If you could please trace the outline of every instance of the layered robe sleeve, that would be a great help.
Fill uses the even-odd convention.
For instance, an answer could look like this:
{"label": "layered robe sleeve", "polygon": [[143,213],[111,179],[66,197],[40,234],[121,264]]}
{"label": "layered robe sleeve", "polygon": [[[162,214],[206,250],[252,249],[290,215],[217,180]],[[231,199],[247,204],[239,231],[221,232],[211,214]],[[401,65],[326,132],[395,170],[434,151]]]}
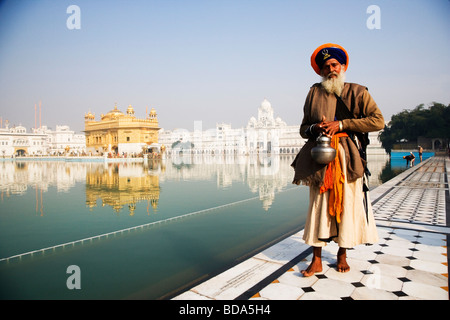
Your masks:
{"label": "layered robe sleeve", "polygon": [[[306,98],[303,110],[304,115],[300,128],[300,135],[308,140],[302,148],[292,164],[295,170],[295,174],[293,183],[300,184],[320,186],[323,181],[324,172],[326,166],[317,164],[311,157],[310,152],[315,144],[315,136],[311,133],[309,129],[312,125],[322,121],[324,115],[327,121],[334,121],[337,101],[334,95],[327,92],[323,88],[320,83],[316,83],[310,89]],[[366,87],[352,83],[345,83],[341,97],[354,116],[354,119],[346,119],[342,120],[344,130],[359,132],[368,132],[381,130],[384,126],[384,120],[382,114],[377,105],[369,93]],[[341,138],[341,143],[345,147],[349,178],[349,180],[353,180],[363,175],[364,169],[357,149],[348,138]]]}

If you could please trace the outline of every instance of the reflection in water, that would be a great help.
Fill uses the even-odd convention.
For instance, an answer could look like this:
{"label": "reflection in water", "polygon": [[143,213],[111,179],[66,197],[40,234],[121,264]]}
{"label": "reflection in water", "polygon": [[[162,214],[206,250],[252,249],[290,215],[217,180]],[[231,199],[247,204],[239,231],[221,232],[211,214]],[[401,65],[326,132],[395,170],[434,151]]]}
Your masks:
{"label": "reflection in water", "polygon": [[[165,297],[170,293],[238,262],[260,251],[268,245],[300,230],[305,223],[308,198],[308,188],[292,184],[293,170],[290,166],[293,156],[255,157],[185,157],[136,163],[106,163],[33,161],[17,162],[9,160],[0,162],[0,289],[0,298],[19,299],[120,299],[133,297],[151,299]],[[66,290],[65,267],[78,264],[82,271],[82,291]],[[369,160],[372,187],[377,183],[386,159]],[[132,264],[133,272],[124,272]],[[2,259],[16,256],[23,258]]]}
{"label": "reflection in water", "polygon": [[405,166],[397,166],[393,165],[392,161],[388,160],[386,165],[381,171],[379,175],[379,178],[382,183],[386,182],[398,175],[407,169],[409,168]]}
{"label": "reflection in water", "polygon": [[56,187],[58,192],[68,192],[78,182],[85,180],[87,167],[97,164],[54,161],[17,161],[5,160],[0,162],[0,191],[7,196],[11,194],[24,194],[29,187],[37,188],[46,192],[49,187]]}
{"label": "reflection in water", "polygon": [[[258,194],[264,209],[268,210],[273,202],[276,194],[291,185],[293,170],[290,166],[294,156],[275,156],[220,157],[208,156],[195,156],[175,157],[169,160],[152,160],[142,163],[113,163],[46,161],[28,161],[24,162],[14,161],[0,161],[0,186],[1,198],[24,194],[30,187],[36,189],[36,212],[43,214],[42,192],[47,192],[49,187],[55,187],[58,192],[69,192],[78,182],[86,182],[86,207],[93,208],[97,206],[109,206],[117,213],[126,210],[130,215],[134,215],[137,203],[146,201],[147,207],[147,214],[156,213],[161,192],[160,183],[167,181],[208,181],[215,180],[218,189],[224,189],[231,188],[234,182],[245,182],[251,192]],[[369,156],[368,166],[372,174],[369,180],[370,187],[374,188],[404,170],[404,168],[391,168],[388,156]]]}
{"label": "reflection in water", "polygon": [[[0,228],[0,298],[37,299],[69,298],[120,299],[133,296],[151,299],[162,297],[173,291],[235,263],[261,250],[269,244],[299,230],[304,225],[305,189],[291,184],[293,169],[289,166],[293,157],[190,157],[134,163],[124,162],[115,163],[47,161],[0,161],[0,189],[1,193]],[[82,271],[83,290],[79,292],[66,290],[65,268],[69,265],[79,265]],[[122,272],[133,264],[133,273]],[[33,269],[33,273],[27,273],[28,268]]]}
{"label": "reflection in water", "polygon": [[387,181],[382,178],[381,174],[388,166],[389,168],[389,156],[386,154],[377,154],[375,155],[368,155],[367,162],[367,166],[371,174],[369,177],[369,188],[372,189]]}
{"label": "reflection in water", "polygon": [[134,215],[137,203],[143,201],[147,202],[147,214],[150,214],[150,206],[155,214],[156,213],[160,192],[159,179],[158,175],[149,174],[145,167],[140,164],[124,164],[111,163],[106,165],[90,167],[86,172],[86,204],[89,208],[93,208],[97,206],[97,200],[101,198],[102,206],[111,206],[116,213],[122,211],[123,207],[127,207],[130,215]]}
{"label": "reflection in water", "polygon": [[171,159],[170,164],[165,167],[164,173],[160,175],[160,181],[170,180],[187,181],[208,181],[215,180],[218,189],[227,189],[232,187],[233,183],[246,183],[250,191],[259,195],[263,208],[267,211],[272,204],[275,198],[275,194],[285,189],[290,186],[293,176],[293,169],[289,166],[293,160],[293,156],[276,156],[247,156],[238,157],[230,156],[219,157],[209,156],[195,156],[175,157]]}
{"label": "reflection in water", "polygon": [[97,207],[97,201],[101,200],[101,206],[109,206],[116,212],[122,211],[124,206],[132,216],[137,203],[143,201],[147,202],[148,213],[152,212],[156,213],[160,194],[160,182],[171,181],[207,181],[216,180],[217,188],[222,189],[231,188],[234,182],[245,182],[252,193],[257,193],[266,211],[270,208],[276,193],[284,189],[291,184],[293,169],[289,166],[293,159],[289,156],[259,157],[215,157],[211,156],[201,157],[189,157],[166,160],[150,160],[146,163],[106,163],[27,161],[28,162],[5,161],[1,162],[0,185],[1,196],[20,195],[25,193],[29,187],[35,188],[37,193],[47,192],[49,187],[56,187],[57,192],[69,192],[77,183],[85,181],[86,185],[86,205],[91,208]]}
{"label": "reflection in water", "polygon": [[[43,192],[42,188],[38,188],[37,185],[35,189],[36,191],[36,214],[40,213],[40,216],[42,216],[44,215],[43,208],[43,198],[42,196]],[[38,190],[39,192],[40,195],[38,195]]]}

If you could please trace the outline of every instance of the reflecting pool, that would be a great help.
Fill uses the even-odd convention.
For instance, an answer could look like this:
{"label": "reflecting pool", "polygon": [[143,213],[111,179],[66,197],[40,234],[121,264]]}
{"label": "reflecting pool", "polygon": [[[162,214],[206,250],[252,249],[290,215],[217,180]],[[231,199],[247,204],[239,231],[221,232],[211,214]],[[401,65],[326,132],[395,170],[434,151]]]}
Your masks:
{"label": "reflecting pool", "polygon": [[[245,259],[273,243],[303,228],[308,204],[308,187],[291,185],[293,173],[291,156],[254,157],[188,157],[164,160],[151,160],[140,163],[126,162],[31,161],[5,160],[0,162],[0,299],[161,299],[168,298],[193,284],[206,279]],[[389,162],[387,157],[370,161],[372,174],[371,181],[372,187],[381,183],[380,174]]]}

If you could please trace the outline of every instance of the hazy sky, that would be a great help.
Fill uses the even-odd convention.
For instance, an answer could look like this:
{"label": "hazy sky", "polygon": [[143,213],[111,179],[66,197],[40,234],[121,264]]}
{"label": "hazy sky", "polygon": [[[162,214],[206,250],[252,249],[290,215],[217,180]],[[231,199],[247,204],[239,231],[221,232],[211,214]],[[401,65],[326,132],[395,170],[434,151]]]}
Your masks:
{"label": "hazy sky", "polygon": [[[145,117],[146,107],[156,109],[160,126],[166,129],[182,128],[192,130],[197,119],[203,121],[203,130],[214,128],[217,122],[230,123],[234,129],[245,126],[250,117],[257,115],[257,110],[264,98],[269,99],[277,115],[290,125],[300,124],[303,115],[302,108],[309,87],[320,80],[310,65],[310,57],[315,48],[324,43],[333,42],[344,46],[350,55],[347,81],[366,85],[388,121],[392,114],[423,104],[428,105],[434,101],[450,104],[450,0],[393,1],[263,0],[129,0],[125,1],[75,0],[11,0],[0,2],[0,117],[14,125],[23,124],[29,131],[35,124],[34,106],[42,101],[42,124],[54,128],[57,124],[68,125],[77,132],[84,130],[84,114],[90,110],[99,118],[100,114],[109,112],[116,104],[124,112],[130,103],[139,117]],[[80,29],[69,29],[67,25],[77,23],[75,12],[66,10],[72,4],[80,8]],[[366,12],[370,5],[379,6],[379,17],[374,11]],[[382,28],[368,29],[367,20],[372,24]]]}

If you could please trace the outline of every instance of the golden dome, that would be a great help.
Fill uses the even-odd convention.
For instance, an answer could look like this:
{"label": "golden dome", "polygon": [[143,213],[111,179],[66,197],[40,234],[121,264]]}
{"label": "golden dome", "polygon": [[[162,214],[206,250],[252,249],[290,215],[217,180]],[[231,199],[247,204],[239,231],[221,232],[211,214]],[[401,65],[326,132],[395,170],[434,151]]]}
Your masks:
{"label": "golden dome", "polygon": [[86,114],[85,112],[85,119],[86,121],[90,120],[91,121],[95,120],[95,115],[90,111]]}
{"label": "golden dome", "polygon": [[148,121],[152,123],[157,125],[158,124],[158,120],[156,110],[153,108],[152,108],[147,118]]}
{"label": "golden dome", "polygon": [[106,115],[102,115],[101,120],[114,120],[122,116],[124,116],[123,112],[119,111],[116,104],[114,108],[114,109],[108,112]]}
{"label": "golden dome", "polygon": [[135,113],[133,108],[130,104],[127,109],[127,114],[131,116],[135,114],[133,113]]}

